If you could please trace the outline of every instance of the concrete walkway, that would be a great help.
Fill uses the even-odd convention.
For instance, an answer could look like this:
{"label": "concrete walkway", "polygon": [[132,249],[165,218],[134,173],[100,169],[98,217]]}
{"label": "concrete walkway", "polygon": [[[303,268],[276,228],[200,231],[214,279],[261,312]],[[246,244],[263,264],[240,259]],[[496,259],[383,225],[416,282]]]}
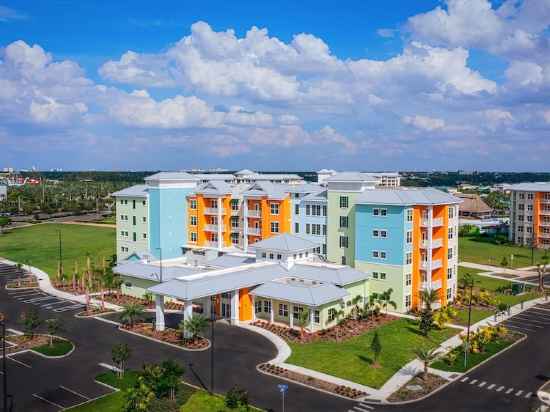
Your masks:
{"label": "concrete walkway", "polygon": [[487,272],[507,274],[519,276],[532,275],[534,274],[524,269],[528,268],[517,269],[503,268],[503,267],[481,264],[474,263],[468,262],[460,262],[459,265],[460,266],[468,268],[475,269]]}

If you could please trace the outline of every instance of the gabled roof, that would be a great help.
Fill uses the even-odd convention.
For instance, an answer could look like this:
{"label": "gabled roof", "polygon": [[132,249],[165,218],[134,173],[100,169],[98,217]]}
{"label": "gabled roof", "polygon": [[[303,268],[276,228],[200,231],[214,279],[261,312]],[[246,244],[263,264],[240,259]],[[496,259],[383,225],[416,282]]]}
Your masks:
{"label": "gabled roof", "polygon": [[488,206],[478,194],[474,194],[456,193],[455,196],[463,200],[462,204],[460,206],[460,211],[463,211],[471,213],[489,213],[494,212],[492,208]]}
{"label": "gabled roof", "polygon": [[382,188],[370,190],[366,190],[357,197],[356,202],[358,204],[393,205],[400,206],[425,205],[434,205],[457,204],[461,203],[460,199],[448,193],[432,188],[410,188],[402,188],[388,189]]}
{"label": "gabled roof", "polygon": [[113,197],[133,197],[146,198],[148,197],[147,186],[145,185],[136,185],[129,187],[113,193],[110,195]]}
{"label": "gabled roof", "polygon": [[287,197],[287,193],[285,191],[285,186],[277,184],[267,181],[257,181],[249,186],[247,190],[243,192],[243,195],[251,197],[258,196],[266,196],[273,199],[283,199]]}
{"label": "gabled roof", "polygon": [[296,235],[286,233],[274,236],[250,245],[250,248],[261,250],[279,251],[289,253],[313,249],[319,246],[321,243],[316,243]]}
{"label": "gabled roof", "polygon": [[196,191],[196,193],[201,193],[207,195],[224,195],[232,193],[232,186],[224,181],[215,180],[217,181],[210,181],[200,186]]}
{"label": "gabled roof", "polygon": [[234,174],[238,176],[251,175],[256,175],[257,173],[248,169],[243,169],[239,171]]}
{"label": "gabled roof", "polygon": [[[123,262],[114,267],[114,272],[118,274],[136,278],[158,282],[160,281],[160,277],[161,269],[159,265],[146,264],[137,262]],[[192,267],[186,267],[176,266],[166,267],[166,266],[162,268],[162,275],[163,283],[179,277],[186,276],[199,273],[204,271],[203,269]]]}
{"label": "gabled roof", "polygon": [[145,182],[152,181],[188,181],[192,182],[198,180],[198,178],[189,173],[183,172],[160,172],[153,175],[145,177]]}
{"label": "gabled roof", "polygon": [[327,189],[309,194],[303,197],[302,201],[328,202],[327,201]]}
{"label": "gabled roof", "polygon": [[349,295],[347,291],[331,284],[323,283],[312,284],[311,282],[289,281],[286,279],[281,279],[267,282],[259,286],[250,292],[251,295],[280,300],[287,301],[308,306],[316,307],[328,303],[340,300]]}
{"label": "gabled roof", "polygon": [[534,182],[532,183],[526,183],[514,184],[510,185],[505,189],[516,191],[540,192],[550,192],[550,182]]}
{"label": "gabled roof", "polygon": [[348,266],[320,264],[309,264],[296,264],[290,269],[289,273],[298,278],[313,280],[321,282],[330,283],[340,286],[343,286],[370,278],[366,271],[365,272],[354,269]]}
{"label": "gabled roof", "polygon": [[219,268],[224,268],[237,267],[242,265],[254,263],[256,260],[254,257],[230,255],[226,254],[213,259],[206,262],[207,266]]}

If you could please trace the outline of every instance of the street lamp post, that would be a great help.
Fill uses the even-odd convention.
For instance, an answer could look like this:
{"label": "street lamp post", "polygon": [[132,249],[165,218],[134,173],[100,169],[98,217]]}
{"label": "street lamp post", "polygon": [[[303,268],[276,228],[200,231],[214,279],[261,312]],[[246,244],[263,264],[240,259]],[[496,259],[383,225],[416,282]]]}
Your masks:
{"label": "street lamp post", "polygon": [[215,342],[215,329],[216,313],[213,302],[213,296],[211,296],[210,301],[211,306],[210,310],[211,314],[211,337],[210,360],[210,383],[211,393],[214,394],[214,362],[215,356],[214,358]]}
{"label": "street lamp post", "polygon": [[61,279],[63,271],[62,254],[62,239],[61,232],[62,231],[58,230],[58,234],[59,254],[59,282]]}
{"label": "street lamp post", "polygon": [[7,382],[8,376],[7,378],[6,355],[6,329],[5,320],[3,314],[0,314],[0,320],[2,332],[2,356],[3,354],[2,362],[3,384],[3,411],[6,412],[8,411],[8,389]]}
{"label": "street lamp post", "polygon": [[470,332],[471,320],[472,298],[473,298],[473,289],[474,281],[470,274],[468,273],[466,277],[468,284],[466,285],[470,287],[469,307],[468,310],[468,317],[467,334],[465,346],[464,351],[464,366],[466,369],[469,347]]}

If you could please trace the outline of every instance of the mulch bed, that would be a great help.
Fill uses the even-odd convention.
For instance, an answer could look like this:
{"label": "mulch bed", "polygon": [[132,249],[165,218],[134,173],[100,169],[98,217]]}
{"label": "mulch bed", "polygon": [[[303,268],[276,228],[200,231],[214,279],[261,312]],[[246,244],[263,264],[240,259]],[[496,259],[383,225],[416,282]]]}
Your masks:
{"label": "mulch bed", "polygon": [[352,399],[356,399],[367,395],[367,393],[347,386],[334,384],[326,381],[305,375],[268,363],[264,363],[259,366],[259,369],[267,373],[284,378],[336,394]]}
{"label": "mulch bed", "polygon": [[153,324],[149,323],[137,323],[132,327],[126,325],[122,325],[121,328],[132,332],[152,338],[189,349],[204,349],[208,347],[209,343],[208,339],[201,337],[194,340],[188,339],[184,339],[181,332],[175,329],[167,328],[163,331],[158,331],[154,329]]}
{"label": "mulch bed", "polygon": [[[390,402],[400,402],[418,399],[429,394],[441,386],[448,382],[448,381],[439,376],[429,373],[424,380],[421,374],[414,377],[398,390],[392,394],[386,399]],[[422,388],[418,390],[413,390],[412,386],[417,386]]]}
{"label": "mulch bed", "polygon": [[89,307],[89,308],[83,311],[76,314],[76,316],[81,317],[88,317],[97,316],[103,314],[115,312],[113,310],[107,309],[108,308],[103,309],[100,307]]}
{"label": "mulch bed", "polygon": [[360,320],[349,319],[345,320],[340,324],[332,327],[328,329],[312,333],[305,332],[302,336],[299,330],[291,329],[289,327],[273,324],[263,320],[258,320],[252,323],[252,325],[266,329],[286,340],[297,343],[309,343],[319,341],[339,341],[346,340],[353,337],[361,335],[370,330],[393,321],[397,319],[397,317],[385,314],[381,314],[377,317]]}
{"label": "mulch bed", "polygon": [[12,335],[6,337],[6,341],[15,345],[13,346],[7,346],[7,354],[12,353],[30,349],[47,344],[49,344],[49,337],[42,335],[35,335],[31,337],[26,335]]}
{"label": "mulch bed", "polygon": [[[121,306],[129,304],[138,304],[143,306],[149,309],[153,309],[155,306],[155,302],[149,301],[145,299],[123,294],[115,294],[111,293],[109,294],[105,294],[105,301]],[[174,302],[165,302],[165,309],[170,310],[183,310],[184,305]]]}
{"label": "mulch bed", "polygon": [[34,276],[28,276],[26,277],[12,280],[6,284],[6,288],[12,289],[25,288],[36,288],[39,286],[38,282]]}

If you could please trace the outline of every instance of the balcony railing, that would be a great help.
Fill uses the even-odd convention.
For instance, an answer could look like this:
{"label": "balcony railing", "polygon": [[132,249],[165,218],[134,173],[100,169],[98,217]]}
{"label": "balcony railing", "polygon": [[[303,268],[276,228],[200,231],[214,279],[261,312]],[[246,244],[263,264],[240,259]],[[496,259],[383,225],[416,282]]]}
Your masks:
{"label": "balcony railing", "polygon": [[235,233],[240,232],[241,228],[242,227],[238,225],[236,226],[232,225],[231,228],[231,232]]}
{"label": "balcony railing", "polygon": [[[432,239],[432,248],[439,248],[443,246],[443,240],[440,238],[436,238],[438,239]],[[429,242],[427,239],[423,239],[421,245],[422,248],[427,249],[429,246]]]}
{"label": "balcony railing", "polygon": [[550,216],[550,210],[541,209],[540,212],[541,215]]}
{"label": "balcony railing", "polygon": [[259,210],[248,210],[248,217],[256,218],[260,218],[261,216],[261,211]]}
{"label": "balcony railing", "polygon": [[[443,218],[433,218],[432,221],[432,227],[438,227],[443,226]],[[423,218],[422,221],[422,226],[424,227],[428,227],[429,225],[429,219],[425,218]]]}
{"label": "balcony railing", "polygon": [[208,247],[212,247],[217,248],[218,246],[218,241],[205,241],[205,242],[204,246]]}
{"label": "balcony railing", "polygon": [[441,288],[442,287],[442,283],[441,280],[438,280],[430,282],[428,281],[423,281],[420,286],[421,289],[424,290],[437,290]]}
{"label": "balcony railing", "polygon": [[550,239],[550,233],[545,233],[541,232],[540,234],[539,232],[539,237],[541,238]]}
{"label": "balcony railing", "polygon": [[224,208],[218,209],[220,208],[205,208],[204,210],[204,214],[209,215],[218,215],[218,214],[221,209],[221,215],[225,214],[225,212]]}
{"label": "balcony railing", "polygon": [[248,230],[248,234],[251,235],[260,236],[261,234],[261,229],[259,228],[249,227]]}
{"label": "balcony railing", "polygon": [[[205,231],[214,232],[218,232],[220,226],[216,224],[208,224],[206,225],[205,226]],[[222,225],[221,228],[221,229],[223,233],[224,229]]]}
{"label": "balcony railing", "polygon": [[232,216],[236,216],[240,214],[240,210],[238,209],[234,210],[236,209],[231,209],[231,214]]}
{"label": "balcony railing", "polygon": [[[442,261],[439,259],[435,260],[432,260],[432,270],[438,269],[442,267]],[[428,270],[428,262],[426,261],[422,261],[421,264],[421,269],[426,270]]]}

